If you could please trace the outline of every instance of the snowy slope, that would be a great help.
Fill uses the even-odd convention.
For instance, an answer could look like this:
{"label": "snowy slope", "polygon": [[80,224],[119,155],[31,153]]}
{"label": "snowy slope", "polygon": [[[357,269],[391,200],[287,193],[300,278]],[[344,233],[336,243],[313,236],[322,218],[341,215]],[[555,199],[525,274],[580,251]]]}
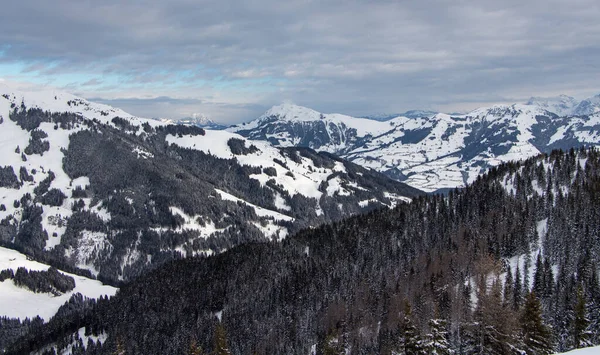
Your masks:
{"label": "snowy slope", "polygon": [[600,346],[595,346],[597,347],[591,347],[580,349],[573,350],[568,352],[558,354],[558,353],[555,355],[595,355],[600,354]]}
{"label": "snowy slope", "polygon": [[[47,253],[63,262],[115,279],[124,279],[157,262],[181,256],[206,255],[222,251],[242,242],[262,240],[279,240],[299,229],[383,206],[392,206],[422,192],[337,158],[305,149],[281,149],[263,141],[253,141],[232,132],[202,129],[189,125],[171,125],[167,122],[135,117],[115,108],[97,104],[60,92],[19,92],[0,85],[0,241]],[[366,131],[368,120],[356,120],[353,130]],[[342,116],[333,120],[344,126]]]}
{"label": "snowy slope", "polygon": [[438,113],[437,111],[423,110],[410,110],[405,112],[397,114],[385,113],[366,115],[361,117],[378,121],[388,121],[394,118],[399,117],[418,118],[425,117],[429,117],[433,116]]}
{"label": "snowy slope", "polygon": [[[208,130],[205,136],[201,137],[185,136],[179,138],[169,134],[166,139],[169,143],[183,147],[197,150],[212,154],[222,159],[236,159],[243,165],[263,168],[274,168],[277,176],[271,176],[263,172],[259,174],[252,174],[251,178],[259,181],[261,185],[265,185],[269,180],[273,180],[292,196],[298,194],[319,200],[324,192],[319,191],[319,187],[322,181],[328,181],[327,177],[336,172],[345,172],[345,167],[343,163],[338,163],[331,169],[312,169],[312,160],[300,156],[300,162],[294,161],[288,157],[281,155],[280,151],[268,143],[259,141],[250,143],[259,149],[255,153],[237,156],[233,153],[227,143],[231,137],[246,141],[244,137],[225,131],[212,131]],[[328,191],[330,196],[339,193],[344,193],[342,185]],[[284,161],[285,166],[278,164],[276,160]]]}
{"label": "snowy slope", "polygon": [[254,121],[227,129],[245,136],[268,141],[279,146],[306,146],[333,153],[360,165],[382,172],[388,176],[425,191],[465,186],[490,167],[506,161],[522,159],[559,148],[566,149],[574,146],[600,143],[600,115],[559,117],[546,109],[556,110],[560,106],[571,109],[577,104],[569,98],[562,97],[551,99],[532,98],[529,105],[498,105],[478,109],[464,115],[437,114],[427,117],[397,117],[384,122],[369,121],[346,116],[322,114],[310,109],[291,105],[276,106]]}
{"label": "snowy slope", "polygon": [[[26,288],[16,286],[11,279],[0,282],[0,316],[6,316],[12,318],[19,318],[22,320],[27,317],[32,318],[38,315],[45,320],[48,321],[66,301],[68,301],[73,294],[80,293],[84,296],[90,298],[96,298],[107,295],[112,296],[115,294],[117,289],[111,286],[103,285],[100,281],[94,280],[64,272],[61,273],[73,277],[76,283],[76,287],[71,291],[59,296],[55,296],[47,293],[35,293]],[[29,270],[41,271],[48,270],[49,266],[35,261],[28,260],[26,256],[16,251],[0,247],[0,270],[12,269],[14,272],[20,267],[24,267]]]}
{"label": "snowy slope", "polygon": [[57,91],[44,91],[24,92],[13,89],[0,81],[0,101],[3,106],[0,113],[7,120],[9,111],[14,107],[39,108],[51,112],[67,112],[79,114],[90,120],[95,119],[103,123],[112,124],[111,120],[115,117],[125,118],[135,124],[139,125],[145,123],[155,126],[162,124],[155,120],[136,117],[120,109],[102,104],[90,102],[87,100],[68,93]]}

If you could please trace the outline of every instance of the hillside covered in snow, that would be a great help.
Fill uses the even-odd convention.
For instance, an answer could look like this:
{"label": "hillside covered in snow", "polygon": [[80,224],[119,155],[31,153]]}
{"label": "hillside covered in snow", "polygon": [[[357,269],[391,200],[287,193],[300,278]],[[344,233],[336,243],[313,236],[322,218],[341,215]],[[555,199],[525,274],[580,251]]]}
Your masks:
{"label": "hillside covered in snow", "polygon": [[89,276],[98,276],[115,281],[138,275],[147,268],[175,258],[218,253],[242,242],[280,240],[294,231],[361,212],[406,201],[422,192],[328,154],[315,152],[309,149],[275,148],[265,141],[254,142],[234,133],[208,130],[188,125],[173,125],[136,117],[108,106],[92,103],[68,94],[51,92],[23,93],[0,86],[0,243],[38,258],[86,270]]}

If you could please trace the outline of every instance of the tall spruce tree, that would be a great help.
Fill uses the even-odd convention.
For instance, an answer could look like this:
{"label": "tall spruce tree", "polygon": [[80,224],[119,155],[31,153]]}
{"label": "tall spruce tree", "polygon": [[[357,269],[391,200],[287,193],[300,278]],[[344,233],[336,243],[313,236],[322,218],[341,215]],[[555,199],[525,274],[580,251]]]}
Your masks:
{"label": "tall spruce tree", "polygon": [[447,338],[448,334],[447,329],[447,322],[443,319],[433,319],[429,321],[430,332],[425,336],[424,350],[426,354],[435,355],[449,355],[454,353],[452,350]]}
{"label": "tall spruce tree", "polygon": [[591,333],[589,329],[590,319],[588,318],[585,295],[583,288],[580,284],[577,293],[577,298],[576,303],[574,308],[573,331],[573,347],[577,348],[581,348],[586,347],[593,345],[590,340],[591,336]]}
{"label": "tall spruce tree", "polygon": [[506,276],[504,284],[503,298],[505,307],[512,307],[512,303],[514,298],[513,294],[514,292],[514,282],[510,265],[507,266]]}
{"label": "tall spruce tree", "polygon": [[228,345],[226,331],[224,327],[220,321],[216,327],[214,335],[214,344],[213,355],[230,355],[231,353]]}
{"label": "tall spruce tree", "polygon": [[399,355],[416,355],[425,354],[423,347],[423,343],[418,330],[414,323],[413,319],[412,308],[408,300],[405,300],[404,313],[400,327],[401,335],[399,347]]}
{"label": "tall spruce tree", "polygon": [[540,251],[537,256],[535,267],[534,277],[533,282],[533,286],[532,288],[534,293],[540,297],[545,293],[545,289],[546,283],[543,264],[542,257]]}
{"label": "tall spruce tree", "polygon": [[524,301],[523,310],[520,321],[521,321],[521,328],[523,343],[526,353],[535,355],[548,354],[553,353],[553,348],[550,329],[544,324],[542,317],[542,311],[541,304],[534,292],[529,292],[526,296]]}
{"label": "tall spruce tree", "polygon": [[515,274],[514,289],[512,297],[513,295],[513,309],[517,312],[520,308],[522,300],[522,286],[520,269],[518,263],[517,265]]}

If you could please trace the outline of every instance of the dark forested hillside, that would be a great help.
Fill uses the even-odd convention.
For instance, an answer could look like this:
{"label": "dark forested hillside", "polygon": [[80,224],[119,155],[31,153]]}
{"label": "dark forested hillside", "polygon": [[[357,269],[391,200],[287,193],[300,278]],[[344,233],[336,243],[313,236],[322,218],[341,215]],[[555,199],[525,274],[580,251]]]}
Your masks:
{"label": "dark forested hillside", "polygon": [[86,311],[62,317],[20,339],[11,349],[14,354],[51,344],[68,344],[68,337],[85,327],[86,334],[108,335],[104,343],[87,346],[87,353],[174,354],[224,353],[224,346],[233,354],[338,354],[347,349],[351,354],[523,354],[542,354],[600,343],[600,287],[598,283],[598,263],[600,255],[600,153],[593,149],[551,154],[499,166],[463,190],[452,191],[446,196],[424,196],[390,210],[380,210],[302,232],[279,243],[241,245],[215,257],[173,261],[122,288],[113,299],[84,307]]}

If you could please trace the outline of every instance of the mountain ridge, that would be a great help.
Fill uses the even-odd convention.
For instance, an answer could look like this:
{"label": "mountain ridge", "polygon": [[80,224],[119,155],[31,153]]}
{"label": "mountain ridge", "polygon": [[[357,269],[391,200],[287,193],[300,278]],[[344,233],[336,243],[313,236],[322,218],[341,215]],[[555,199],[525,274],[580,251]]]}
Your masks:
{"label": "mountain ridge", "polygon": [[306,108],[294,105],[276,106],[254,121],[230,127],[228,131],[235,132],[254,140],[266,140],[277,146],[305,146],[317,150],[330,152],[361,165],[381,172],[392,178],[428,192],[464,186],[491,167],[506,161],[525,158],[556,149],[600,144],[600,113],[577,116],[560,116],[538,105],[514,104],[483,107],[462,115],[451,115],[440,113],[427,117],[396,117],[383,122],[336,114],[325,114]]}

